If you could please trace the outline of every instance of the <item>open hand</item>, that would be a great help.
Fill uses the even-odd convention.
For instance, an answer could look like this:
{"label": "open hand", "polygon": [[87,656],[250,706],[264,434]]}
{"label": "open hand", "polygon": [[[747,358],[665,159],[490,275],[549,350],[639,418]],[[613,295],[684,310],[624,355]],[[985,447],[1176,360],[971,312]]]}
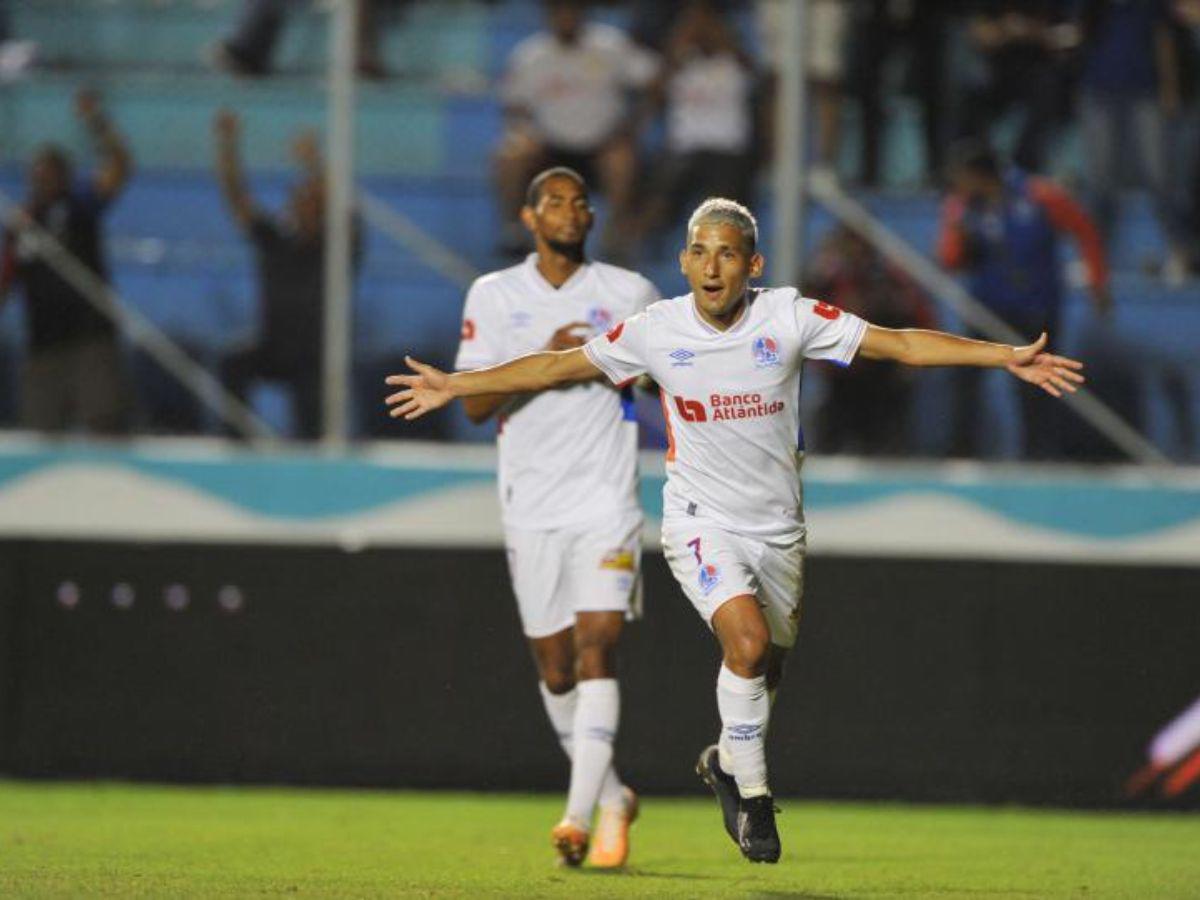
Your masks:
{"label": "open hand", "polygon": [[1055,397],[1061,397],[1063,392],[1076,393],[1078,385],[1084,383],[1085,379],[1078,371],[1083,369],[1082,362],[1044,352],[1048,336],[1043,332],[1033,344],[1015,348],[1013,361],[1006,366],[1007,370],[1016,377],[1039,387]]}
{"label": "open hand", "polygon": [[406,388],[386,397],[384,402],[390,407],[389,416],[395,418],[402,416],[407,420],[412,420],[444,406],[454,399],[448,374],[436,368],[406,356],[404,361],[415,374],[408,375],[400,374],[388,376],[385,380],[386,384]]}

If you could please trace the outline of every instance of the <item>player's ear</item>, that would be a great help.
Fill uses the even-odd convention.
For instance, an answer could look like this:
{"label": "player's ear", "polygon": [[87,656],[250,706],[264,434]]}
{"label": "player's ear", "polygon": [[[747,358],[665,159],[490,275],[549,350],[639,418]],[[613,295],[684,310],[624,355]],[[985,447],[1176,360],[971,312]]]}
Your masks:
{"label": "player's ear", "polygon": [[679,264],[681,273],[685,275],[687,274],[686,265],[687,251],[686,247],[679,252]]}
{"label": "player's ear", "polygon": [[536,215],[534,209],[528,205],[523,205],[520,211],[520,218],[526,229],[532,233],[536,232]]}
{"label": "player's ear", "polygon": [[750,259],[749,273],[750,277],[755,278],[761,277],[765,264],[765,259],[762,254],[755,252]]}

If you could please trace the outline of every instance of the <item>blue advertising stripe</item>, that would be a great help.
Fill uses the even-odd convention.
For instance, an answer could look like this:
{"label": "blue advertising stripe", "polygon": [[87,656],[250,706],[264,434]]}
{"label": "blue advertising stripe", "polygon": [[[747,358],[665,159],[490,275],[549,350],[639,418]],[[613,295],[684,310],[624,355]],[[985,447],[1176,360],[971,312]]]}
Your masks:
{"label": "blue advertising stripe", "polygon": [[[258,515],[295,521],[361,514],[391,504],[432,496],[449,489],[494,483],[494,473],[488,465],[439,465],[437,459],[425,465],[389,464],[362,458],[326,458],[314,455],[260,455],[237,453],[199,458],[91,447],[0,451],[0,494],[34,473],[66,465],[113,466],[183,485]],[[1126,484],[1109,480],[1063,476],[1061,480],[1003,477],[956,481],[866,471],[852,478],[806,478],[805,501],[809,511],[847,509],[902,497],[926,496],[953,498],[1018,523],[1087,539],[1114,539],[1140,537],[1200,520],[1200,488]],[[640,484],[640,499],[647,514],[654,519],[662,514],[662,476],[648,476]]]}
{"label": "blue advertising stripe", "polygon": [[1091,538],[1115,538],[1142,535],[1174,527],[1200,518],[1200,491],[1102,484],[999,482],[976,484],[959,484],[922,480],[852,483],[808,481],[805,487],[805,502],[812,508],[837,508],[880,501],[901,495],[928,495],[951,496],[1023,523]]}
{"label": "blue advertising stripe", "polygon": [[256,514],[285,519],[302,520],[361,513],[399,501],[415,499],[452,487],[495,481],[493,472],[448,468],[404,468],[351,459],[323,459],[307,457],[242,457],[217,460],[151,459],[116,450],[85,449],[17,456],[0,456],[0,491],[33,471],[74,464],[117,466],[185,485]]}

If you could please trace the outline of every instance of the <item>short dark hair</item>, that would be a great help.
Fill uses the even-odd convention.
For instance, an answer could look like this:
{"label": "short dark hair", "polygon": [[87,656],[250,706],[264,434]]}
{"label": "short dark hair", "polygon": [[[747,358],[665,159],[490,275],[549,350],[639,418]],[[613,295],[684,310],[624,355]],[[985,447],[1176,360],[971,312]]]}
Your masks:
{"label": "short dark hair", "polygon": [[565,177],[575,181],[586,196],[588,195],[588,187],[584,178],[578,171],[566,166],[555,166],[542,171],[531,180],[527,189],[525,201],[526,205],[535,208],[540,201],[542,189],[546,182],[555,177]]}
{"label": "short dark hair", "polygon": [[959,142],[952,147],[950,157],[950,172],[968,172],[994,178],[1000,178],[1001,167],[998,155],[986,142],[977,139],[969,138]]}

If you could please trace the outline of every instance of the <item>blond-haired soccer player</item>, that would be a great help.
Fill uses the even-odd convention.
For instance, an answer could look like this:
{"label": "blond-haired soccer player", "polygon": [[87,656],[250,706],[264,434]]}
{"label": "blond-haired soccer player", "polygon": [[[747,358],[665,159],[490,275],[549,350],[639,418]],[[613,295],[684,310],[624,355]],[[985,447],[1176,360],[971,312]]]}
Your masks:
{"label": "blond-haired soccer player", "polygon": [[973,340],[934,331],[883,329],[827,304],[801,296],[795,288],[752,288],[749,281],[761,274],[765,260],[757,250],[757,226],[751,211],[732,201],[714,198],[701,203],[690,219],[680,263],[691,293],[659,302],[574,351],[534,353],[488,369],[449,375],[415,360],[407,361],[415,374],[390,376],[386,382],[402,388],[386,398],[393,417],[416,418],[459,397],[543,390],[604,375],[617,384],[647,373],[660,385],[670,438],[664,494],[663,546],[666,559],[683,590],[716,635],[724,655],[715,686],[722,727],[718,743],[701,754],[698,770],[720,799],[728,832],[749,861],[776,862],[781,855],[764,749],[773,692],[781,677],[784,655],[795,642],[801,600],[805,529],[801,504],[798,393],[803,361],[818,358],[848,366],[857,355],[919,366],[997,366],[1057,397],[1082,383],[1081,363],[1045,352],[1046,335],[1024,348]]}

